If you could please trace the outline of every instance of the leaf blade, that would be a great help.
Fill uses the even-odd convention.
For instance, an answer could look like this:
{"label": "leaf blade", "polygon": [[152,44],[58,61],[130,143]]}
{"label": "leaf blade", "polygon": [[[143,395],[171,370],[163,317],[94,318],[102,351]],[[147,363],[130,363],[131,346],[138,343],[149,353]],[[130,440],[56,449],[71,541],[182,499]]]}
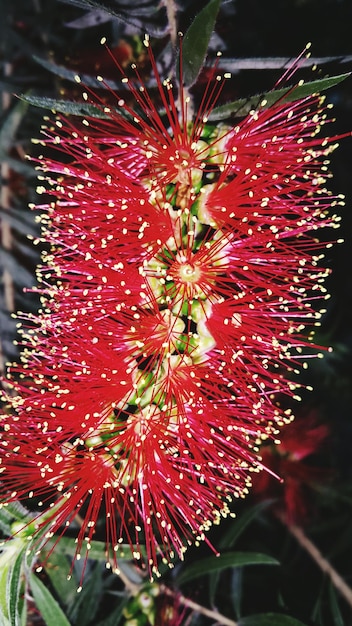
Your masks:
{"label": "leaf blade", "polygon": [[289,103],[301,99],[330,88],[338,84],[350,76],[352,73],[345,73],[335,76],[308,82],[301,85],[293,86],[271,91],[261,95],[252,96],[247,99],[243,98],[220,106],[213,109],[209,116],[210,121],[225,119],[229,117],[242,117],[247,114],[251,109],[256,108],[264,101],[266,101],[265,105],[260,107],[263,109],[279,104]]}
{"label": "leaf blade", "polygon": [[277,565],[280,563],[275,559],[265,554],[249,552],[229,552],[220,555],[206,558],[189,565],[187,569],[179,575],[177,581],[179,584],[183,584],[189,581],[204,575],[231,567],[241,567],[249,565]]}
{"label": "leaf blade", "polygon": [[36,55],[33,56],[34,60],[40,65],[50,72],[64,79],[72,82],[76,82],[76,76],[79,75],[81,82],[84,86],[91,87],[97,89],[105,89],[108,87],[116,90],[120,88],[121,90],[121,85],[120,85],[114,81],[105,79],[103,82],[99,81],[96,77],[69,69],[52,61],[43,58]]}
{"label": "leaf blade", "polygon": [[[273,502],[270,500],[266,500],[251,507],[234,520],[232,524],[222,537],[217,544],[219,551],[232,548],[235,543],[240,536],[260,512],[269,506]],[[212,572],[209,577],[209,594],[211,603],[215,603],[215,595],[220,576],[220,572]]]}
{"label": "leaf blade", "polygon": [[[74,538],[64,536],[55,544],[55,552],[68,555],[73,558],[76,552],[77,546]],[[107,560],[106,547],[106,543],[96,540],[92,540],[90,543],[89,558],[93,560],[105,561]],[[133,560],[133,554],[129,544],[119,544],[119,550],[117,554],[118,560],[124,560],[129,561]],[[141,547],[139,548],[145,557],[145,550]],[[47,545],[50,551],[51,547],[51,544],[50,541]]]}
{"label": "leaf blade", "polygon": [[198,14],[187,31],[183,40],[182,47],[182,62],[183,80],[186,86],[192,85],[196,80],[203,66],[211,35],[213,31],[221,0],[211,0]]}
{"label": "leaf blade", "polygon": [[53,551],[50,556],[45,566],[45,570],[56,593],[61,603],[65,608],[67,610],[74,604],[77,598],[77,590],[78,582],[73,571],[71,579],[66,576],[69,568],[69,560],[66,554],[57,551]]}
{"label": "leaf blade", "polygon": [[95,626],[118,626],[123,616],[123,611],[126,606],[128,602],[128,598],[124,598],[114,609],[110,614]]}
{"label": "leaf blade", "polygon": [[245,511],[237,518],[233,520],[233,523],[219,541],[218,548],[220,550],[231,548],[247,527],[255,518],[273,502],[272,500],[265,500],[267,501],[260,502]]}
{"label": "leaf blade", "polygon": [[17,626],[20,622],[21,609],[20,602],[20,591],[22,582],[21,578],[24,550],[21,550],[16,559],[13,565],[9,570],[6,588],[8,613],[11,626]]}
{"label": "leaf blade", "polygon": [[245,617],[239,620],[238,626],[307,626],[295,618],[283,614],[273,613],[266,613],[264,614],[258,614]]}
{"label": "leaf blade", "polygon": [[62,100],[57,100],[49,97],[33,96],[29,96],[25,94],[21,94],[19,97],[23,100],[37,107],[45,108],[55,112],[61,112],[69,115],[86,116],[107,119],[109,116],[98,107],[92,104]]}
{"label": "leaf blade", "polygon": [[41,614],[47,626],[71,626],[64,613],[58,603],[38,577],[32,572],[30,575],[29,580],[31,589],[35,603]]}
{"label": "leaf blade", "polygon": [[79,600],[75,603],[77,611],[74,614],[75,618],[74,621],[78,624],[88,624],[95,623],[96,612],[98,611],[102,596],[103,591],[102,580],[102,566],[98,561],[88,576],[86,576],[83,588],[79,596]]}

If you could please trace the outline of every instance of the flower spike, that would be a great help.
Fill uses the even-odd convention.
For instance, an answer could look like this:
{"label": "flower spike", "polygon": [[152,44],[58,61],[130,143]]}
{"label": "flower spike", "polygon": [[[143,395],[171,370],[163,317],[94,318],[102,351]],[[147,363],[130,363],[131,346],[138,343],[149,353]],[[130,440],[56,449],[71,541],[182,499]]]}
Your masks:
{"label": "flower spike", "polygon": [[40,207],[44,239],[49,245],[37,274],[43,307],[36,317],[23,318],[21,363],[10,368],[8,402],[12,409],[4,416],[0,444],[2,501],[33,498],[41,512],[36,518],[38,535],[45,526],[48,538],[69,528],[77,530],[77,553],[105,528],[108,558],[117,566],[119,544],[129,542],[136,556],[145,551],[150,575],[157,573],[159,557],[172,564],[175,553],[181,558],[188,543],[203,540],[210,526],[229,514],[231,501],[248,493],[251,473],[262,468],[259,446],[267,437],[275,440],[279,428],[291,419],[290,403],[283,398],[296,398],[298,385],[292,377],[308,343],[301,331],[321,316],[314,300],[326,298],[317,230],[338,225],[330,210],[341,202],[325,188],[329,176],[325,162],[337,142],[319,134],[328,121],[327,109],[319,95],[252,111],[235,127],[207,122],[221,89],[220,81],[208,85],[193,123],[188,120],[187,97],[180,84],[178,98],[170,81],[161,80],[149,45],[151,65],[164,111],[160,114],[137,69],[133,80],[123,75],[137,108],[113,94],[117,109],[88,94],[108,119],[59,117],[43,129],[43,141],[51,155],[38,159],[47,182],[39,191],[48,195]]}

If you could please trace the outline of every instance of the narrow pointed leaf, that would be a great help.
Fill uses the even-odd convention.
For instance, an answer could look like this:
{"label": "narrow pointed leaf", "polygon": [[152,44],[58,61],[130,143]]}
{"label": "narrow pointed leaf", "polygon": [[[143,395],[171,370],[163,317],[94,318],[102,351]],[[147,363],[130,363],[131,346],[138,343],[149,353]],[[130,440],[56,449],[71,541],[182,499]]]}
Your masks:
{"label": "narrow pointed leaf", "polygon": [[107,13],[98,9],[95,9],[86,13],[80,17],[69,22],[66,22],[65,26],[71,28],[80,29],[84,29],[93,27],[107,22],[111,20],[111,16]]}
{"label": "narrow pointed leaf", "polygon": [[2,626],[10,626],[10,623],[8,619],[3,612],[3,611],[0,605],[0,622]]}
{"label": "narrow pointed leaf", "polygon": [[115,9],[111,4],[105,2],[101,2],[101,0],[68,0],[70,1],[65,0],[64,1],[75,6],[86,9],[93,9],[93,10],[97,9],[111,16],[119,19],[123,18],[120,11]]}
{"label": "narrow pointed leaf", "polygon": [[77,588],[78,584],[74,572],[70,579],[67,578],[67,574],[69,567],[69,559],[66,555],[55,550],[50,556],[45,568],[46,573],[49,577],[52,585],[62,605],[66,607],[69,607],[73,605],[77,599]]}
{"label": "narrow pointed leaf", "polygon": [[20,98],[35,106],[48,109],[54,112],[60,112],[71,115],[95,117],[98,118],[108,118],[108,115],[105,113],[98,107],[88,103],[59,100],[47,97],[35,96],[29,96],[21,93]]}
{"label": "narrow pointed leaf", "polygon": [[207,5],[203,8],[193,21],[184,38],[182,47],[183,73],[183,78],[185,85],[190,86],[195,82],[200,71],[204,63],[211,35],[213,31],[221,0],[210,0]]}
{"label": "narrow pointed leaf", "polygon": [[218,544],[218,549],[221,550],[227,549],[232,547],[240,536],[251,522],[264,510],[272,503],[272,500],[267,500],[257,504],[244,512],[241,516],[233,520],[233,522],[227,531],[220,540]]}
{"label": "narrow pointed leaf", "polygon": [[74,609],[78,610],[73,612],[75,618],[74,621],[78,624],[90,624],[91,622],[95,623],[95,617],[98,610],[102,595],[102,575],[103,569],[102,564],[96,563],[92,569],[88,577],[85,578],[83,589],[79,595],[78,601],[76,601]]}
{"label": "narrow pointed leaf", "polygon": [[329,586],[329,592],[330,608],[331,612],[334,622],[334,626],[344,626],[344,619],[341,612],[339,605],[336,591],[334,586],[331,583]]}
{"label": "narrow pointed leaf", "polygon": [[[0,529],[3,535],[8,536],[12,535],[11,534],[11,526],[7,523],[0,517]],[[3,331],[3,326],[2,328],[2,333]]]}
{"label": "narrow pointed leaf", "polygon": [[[7,508],[3,507],[0,511],[0,527],[4,535],[4,536],[9,537],[11,534],[11,525],[13,517],[8,513]],[[1,213],[0,211],[0,215],[1,217]]]}
{"label": "narrow pointed leaf", "polygon": [[[219,541],[217,545],[219,550],[223,550],[231,548],[250,523],[260,514],[262,510],[268,507],[272,502],[272,500],[266,500],[255,505],[239,516],[239,518],[234,519],[228,530]],[[209,588],[210,600],[212,604],[215,602],[215,596],[220,577],[220,572],[217,571],[210,574],[209,579]]]}
{"label": "narrow pointed leaf", "polygon": [[236,568],[232,570],[231,581],[231,599],[236,619],[239,619],[242,611],[243,584],[243,568]]}
{"label": "narrow pointed leaf", "polygon": [[6,584],[8,573],[8,567],[2,567],[0,574],[0,623],[5,626],[9,626],[10,624],[8,617],[7,599],[6,594]]}
{"label": "narrow pointed leaf", "polygon": [[[66,537],[61,537],[55,548],[55,552],[58,552],[74,557],[76,551],[77,545],[74,538]],[[95,560],[106,561],[106,546],[104,542],[93,540],[90,543],[91,547],[89,551],[89,558]],[[120,544],[117,556],[119,561],[124,560],[133,560],[132,552],[129,544]],[[49,550],[51,547],[50,543],[48,543]],[[142,553],[142,549],[140,546],[140,550]]]}
{"label": "narrow pointed leaf", "polygon": [[91,2],[88,0],[60,0],[62,3],[69,4],[76,7],[84,9],[92,8],[93,6],[92,2]]}
{"label": "narrow pointed leaf", "polygon": [[18,501],[13,501],[15,502],[10,502],[6,503],[6,510],[9,515],[19,521],[23,521],[25,523],[31,521],[31,516],[28,510]]}
{"label": "narrow pointed leaf", "polygon": [[23,606],[23,600],[20,601],[20,592],[22,581],[21,575],[22,571],[23,556],[24,550],[21,550],[16,559],[13,565],[9,570],[6,589],[7,595],[8,614],[11,626],[18,626]]}
{"label": "narrow pointed leaf", "polygon": [[[241,70],[271,70],[276,69],[282,71],[292,66],[292,58],[282,57],[274,56],[276,57],[243,57],[239,58],[223,57],[221,60],[221,68],[222,70],[236,73]],[[352,60],[352,55],[341,55],[337,56],[329,56],[315,57],[313,56],[306,58],[300,60],[300,68],[306,67],[311,68],[315,65],[321,65],[334,62],[341,64],[350,63]]]}
{"label": "narrow pointed leaf", "polygon": [[98,81],[96,77],[86,74],[81,74],[74,70],[69,69],[63,66],[37,56],[34,56],[34,60],[43,67],[54,74],[66,80],[73,82],[77,82],[76,76],[78,74],[83,85],[99,89],[106,88],[107,86],[113,89],[120,89],[124,87],[123,83],[119,84],[114,81],[108,80],[104,80],[104,82]]}
{"label": "narrow pointed leaf", "polygon": [[[163,37],[167,31],[166,27],[159,26],[152,21],[153,16],[146,15],[142,9],[142,17],[140,18],[136,15],[131,13],[131,6],[121,11],[120,7],[118,7],[112,2],[103,2],[100,0],[60,0],[62,2],[76,6],[85,9],[93,10],[96,14],[97,10],[102,17],[100,20],[100,24],[109,20],[102,18],[104,13],[111,18],[117,19],[137,29],[147,31],[152,36],[159,37]],[[74,26],[74,23],[69,23],[68,26]]]}
{"label": "narrow pointed leaf", "polygon": [[295,101],[306,97],[316,93],[319,93],[338,84],[350,76],[350,73],[347,73],[335,76],[308,82],[304,84],[271,91],[263,94],[237,100],[233,102],[214,108],[208,119],[212,121],[224,119],[231,117],[242,117],[249,113],[250,110],[260,108],[264,109],[279,103],[281,104]]}
{"label": "narrow pointed leaf", "polygon": [[246,617],[240,619],[237,626],[307,626],[300,621],[294,618],[282,614],[272,613],[267,613],[263,614],[259,614]]}
{"label": "narrow pointed leaf", "polygon": [[128,601],[128,598],[124,598],[121,602],[105,619],[99,622],[96,626],[118,626],[120,623],[121,619],[123,616],[123,611]]}
{"label": "narrow pointed leaf", "polygon": [[217,556],[206,558],[189,565],[180,575],[176,581],[181,584],[202,576],[231,567],[241,567],[249,565],[277,565],[279,564],[277,560],[265,554],[248,552],[230,552]]}
{"label": "narrow pointed leaf", "polygon": [[35,603],[41,614],[47,626],[71,626],[67,618],[57,602],[53,597],[49,591],[37,576],[33,572],[30,575],[30,587]]}

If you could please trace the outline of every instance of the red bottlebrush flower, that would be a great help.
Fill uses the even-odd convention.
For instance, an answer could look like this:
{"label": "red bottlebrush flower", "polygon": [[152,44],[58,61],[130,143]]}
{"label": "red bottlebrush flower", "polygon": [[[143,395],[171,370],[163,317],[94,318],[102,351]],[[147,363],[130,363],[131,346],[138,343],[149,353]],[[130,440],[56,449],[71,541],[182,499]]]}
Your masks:
{"label": "red bottlebrush flower", "polygon": [[310,493],[313,486],[325,481],[331,472],[323,468],[315,466],[304,461],[308,457],[318,453],[326,443],[329,433],[328,425],[319,423],[316,412],[312,411],[306,415],[302,415],[285,428],[280,438],[280,443],[275,445],[267,445],[262,448],[262,457],[264,466],[281,478],[282,483],[268,472],[261,472],[253,482],[253,494],[262,498],[275,497],[274,508],[284,515],[289,523],[297,523],[301,525],[307,520],[312,510]]}
{"label": "red bottlebrush flower", "polygon": [[158,555],[170,562],[175,552],[181,557],[188,542],[203,540],[209,527],[229,512],[229,500],[247,494],[251,471],[262,467],[258,445],[287,421],[290,411],[279,408],[278,396],[295,396],[295,386],[288,376],[302,357],[304,324],[319,316],[308,302],[326,294],[322,282],[326,272],[318,266],[317,228],[337,225],[326,210],[339,202],[325,189],[326,159],[334,143],[317,135],[327,116],[321,97],[315,96],[254,111],[235,127],[207,122],[219,92],[209,85],[193,122],[189,120],[189,103],[181,85],[177,101],[170,81],[161,82],[151,51],[150,56],[164,113],[159,114],[146,88],[131,79],[128,86],[137,103],[135,112],[116,95],[117,109],[95,102],[107,119],[70,120],[60,117],[44,128],[44,144],[59,151],[58,158],[39,158],[51,188],[38,190],[53,195],[53,201],[41,206],[44,239],[52,245],[38,274],[44,309],[24,324],[22,364],[12,367],[9,380],[15,390],[8,400],[14,410],[4,417],[0,448],[3,500],[34,497],[44,512],[38,516],[38,534],[44,526],[49,537],[74,525],[77,512],[83,521],[78,535],[77,552],[90,541],[101,518],[106,518],[107,545],[115,562],[119,544],[128,541],[136,554],[145,543],[149,572],[156,571]]}

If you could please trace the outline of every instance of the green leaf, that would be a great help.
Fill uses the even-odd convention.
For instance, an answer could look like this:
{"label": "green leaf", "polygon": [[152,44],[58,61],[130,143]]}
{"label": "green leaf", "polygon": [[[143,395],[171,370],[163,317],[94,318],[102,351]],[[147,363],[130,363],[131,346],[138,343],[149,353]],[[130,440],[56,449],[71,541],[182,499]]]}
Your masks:
{"label": "green leaf", "polygon": [[178,584],[183,584],[189,581],[204,575],[231,567],[241,567],[249,565],[276,565],[280,564],[277,560],[265,554],[249,552],[229,552],[216,556],[206,558],[189,565],[180,575],[177,580]]}
{"label": "green leaf", "polygon": [[[324,578],[320,587],[318,596],[312,609],[311,616],[310,616],[314,623],[320,621],[321,623],[322,605],[326,603],[324,602],[326,595],[326,581]],[[324,607],[324,612],[325,610],[325,605]]]}
{"label": "green leaf", "polygon": [[[66,537],[61,537],[55,546],[55,552],[69,555],[73,558],[76,552],[77,544],[74,538]],[[107,558],[106,553],[106,546],[104,542],[93,540],[90,543],[91,547],[89,551],[89,559],[97,560],[105,562]],[[126,560],[128,561],[133,560],[133,555],[129,544],[120,544],[118,552],[116,554],[117,560]],[[50,550],[52,544],[49,541],[47,545]],[[139,551],[143,552],[142,546]],[[144,555],[145,557],[145,550]]]}
{"label": "green leaf", "polygon": [[265,500],[267,501],[261,502],[246,510],[242,515],[235,519],[233,521],[226,533],[221,538],[217,545],[220,551],[232,547],[251,522],[265,509],[272,504],[273,500]]}
{"label": "green leaf", "polygon": [[50,61],[34,55],[34,60],[43,67],[49,71],[62,78],[68,80],[72,82],[76,82],[76,77],[78,73],[81,81],[84,86],[91,87],[98,89],[107,88],[107,86],[113,89],[120,89],[123,84],[119,85],[115,82],[110,80],[104,80],[104,82],[99,81],[93,76],[86,74],[82,74]]}
{"label": "green leaf", "polygon": [[281,104],[295,101],[302,98],[321,92],[338,84],[351,75],[351,73],[347,73],[335,76],[308,82],[304,84],[271,91],[261,95],[256,95],[246,99],[245,98],[214,108],[209,117],[210,121],[225,119],[229,117],[242,117],[249,113],[252,109],[264,109],[279,103]]}
{"label": "green leaf", "polygon": [[13,518],[24,523],[24,524],[31,521],[32,517],[30,513],[21,503],[17,501],[13,501],[6,504],[6,510],[9,515]]}
{"label": "green leaf", "polygon": [[264,614],[258,614],[242,618],[238,621],[238,626],[305,626],[302,622],[296,619],[289,616],[283,614],[273,613],[266,613]]}
{"label": "green leaf", "polygon": [[2,626],[10,626],[10,623],[8,619],[3,612],[2,608],[0,606],[0,622]]}
{"label": "green leaf", "polygon": [[128,598],[124,598],[121,602],[108,616],[108,617],[98,623],[96,626],[118,626],[122,617],[123,617],[123,611],[129,599]]}
{"label": "green leaf", "polygon": [[344,626],[344,620],[339,607],[336,591],[332,583],[329,586],[329,592],[330,608],[334,621],[334,626]]}
{"label": "green leaf", "polygon": [[23,599],[20,600],[20,591],[22,583],[22,566],[24,554],[24,550],[21,550],[16,559],[13,565],[9,570],[8,573],[6,589],[7,596],[8,614],[11,626],[19,626],[23,605]]}
{"label": "green leaf", "polygon": [[0,616],[1,620],[0,623],[6,626],[11,624],[8,619],[7,596],[7,585],[8,567],[2,567],[0,574]]}
{"label": "green leaf", "polygon": [[[8,537],[12,534],[10,521],[11,517],[6,515],[6,509],[0,509],[0,529],[2,533],[4,536]],[[0,218],[1,216],[1,209],[0,211]]]}
{"label": "green leaf", "polygon": [[[69,0],[69,4],[86,9],[98,9],[103,11],[112,17],[120,19],[125,19],[121,12],[115,9],[109,4],[100,0]],[[68,0],[63,0],[66,1]]]}
{"label": "green leaf", "polygon": [[37,576],[32,572],[30,575],[30,586],[35,603],[41,614],[47,626],[70,626],[70,624],[61,608],[49,591]]}
{"label": "green leaf", "polygon": [[[37,96],[28,96],[22,93],[19,97],[34,106],[48,109],[55,113],[60,112],[68,115],[83,116],[102,119],[111,119],[111,115],[114,113],[132,121],[132,116],[122,108],[117,110],[110,107],[111,113],[104,112],[100,107],[90,103],[84,102],[78,102],[62,100],[57,100],[52,98]],[[141,115],[143,117],[143,111]]]}
{"label": "green leaf", "polygon": [[[149,19],[147,27],[145,25],[145,18],[143,19],[144,14],[142,13],[140,19],[134,15],[131,16],[129,10],[118,11],[116,5],[117,3],[113,1],[106,2],[102,2],[102,0],[60,0],[68,4],[82,8],[95,11],[96,9],[100,13],[104,12],[108,16],[118,19],[127,24],[145,32],[149,32],[150,35],[157,37],[163,37],[166,33],[164,28],[155,26]],[[69,23],[66,25],[73,27],[79,27],[79,19]],[[101,20],[100,23],[104,23]]]}
{"label": "green leaf", "polygon": [[107,119],[109,116],[98,107],[94,105],[83,102],[77,102],[61,100],[57,100],[52,98],[37,96],[30,96],[22,93],[19,97],[23,100],[35,106],[45,108],[55,112],[60,112],[71,115],[84,116]]}
{"label": "green leaf", "polygon": [[234,568],[232,572],[231,581],[231,599],[235,614],[237,620],[239,619],[241,614],[242,598],[243,594],[243,568]]}
{"label": "green leaf", "polygon": [[209,595],[210,603],[211,605],[215,605],[215,598],[220,578],[220,573],[221,572],[217,571],[216,572],[212,572],[209,576]]}
{"label": "green leaf", "polygon": [[74,614],[74,621],[81,626],[85,626],[89,624],[95,624],[95,616],[100,604],[102,593],[102,578],[104,570],[101,563],[97,562],[88,575],[85,576],[83,588],[76,603],[71,615]]}
{"label": "green leaf", "polygon": [[183,81],[185,85],[190,86],[195,82],[204,63],[211,35],[213,31],[221,0],[211,0],[200,12],[196,17],[187,31],[182,44],[182,61]]}
{"label": "green leaf", "polygon": [[57,551],[53,551],[45,565],[45,570],[56,593],[62,604],[66,607],[71,607],[77,600],[77,589],[78,583],[74,573],[68,581],[67,575],[69,568],[69,559],[66,555]]}
{"label": "green leaf", "polygon": [[[228,530],[219,541],[217,545],[220,551],[228,549],[232,547],[251,522],[260,514],[262,510],[268,507],[272,502],[272,500],[266,500],[265,502],[261,502],[248,509],[238,518],[234,519]],[[220,572],[213,572],[209,577],[209,591],[211,604],[215,604],[215,596],[220,576]]]}

